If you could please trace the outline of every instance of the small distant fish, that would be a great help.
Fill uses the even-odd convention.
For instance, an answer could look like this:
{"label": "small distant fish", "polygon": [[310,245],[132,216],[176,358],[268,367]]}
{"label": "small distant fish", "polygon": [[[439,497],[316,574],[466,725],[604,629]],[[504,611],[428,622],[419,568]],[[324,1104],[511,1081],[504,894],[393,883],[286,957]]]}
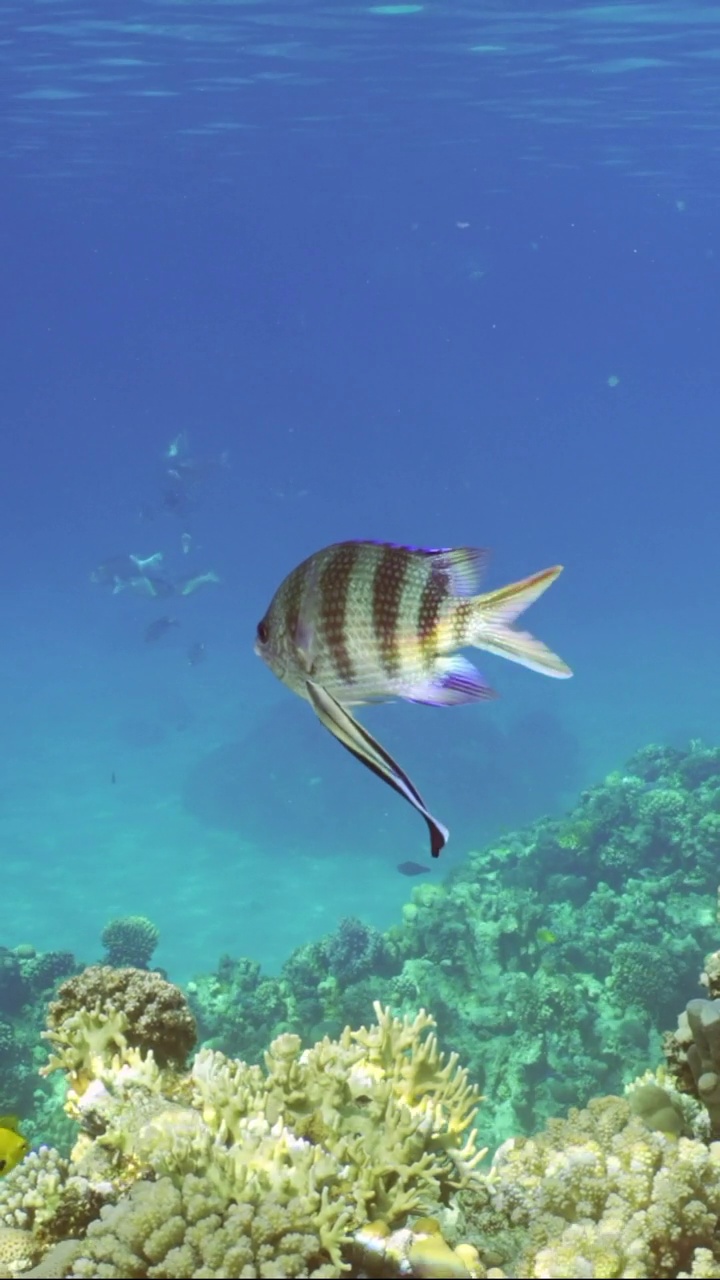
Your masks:
{"label": "small distant fish", "polygon": [[539,944],[544,945],[551,945],[557,943],[558,939],[556,934],[550,929],[545,927],[541,927],[536,930],[536,939]]}
{"label": "small distant fish", "polygon": [[188,554],[192,546],[192,535],[185,531],[181,536],[181,547],[184,555]]}
{"label": "small distant fish", "polygon": [[187,651],[187,657],[189,665],[194,666],[204,661],[206,657],[206,643],[199,641],[192,644]]}
{"label": "small distant fish", "polygon": [[476,548],[428,549],[365,541],[348,541],[328,546],[302,562],[282,581],[257,629],[255,651],[290,689],[309,700],[322,724],[363,764],[402,795],[423,816],[429,828],[432,857],[437,857],[447,841],[449,831],[432,816],[410,779],[377,740],[347,711],[348,706],[399,698],[433,706],[452,706],[495,696],[475,666],[454,651],[469,645],[488,650],[549,676],[570,677],[570,668],[541,642],[511,626],[515,619],[549,587],[562,570],[558,565],[488,594],[476,594],[488,553]]}
{"label": "small distant fish", "polygon": [[147,557],[142,557],[132,554],[126,554],[114,556],[100,563],[90,574],[90,581],[96,584],[112,586],[114,595],[126,588],[132,588],[137,581],[144,579],[148,570],[154,569],[162,562],[163,553],[159,552]]}
{"label": "small distant fish", "polygon": [[168,459],[174,459],[182,456],[187,453],[189,446],[189,437],[187,431],[182,431],[170,442],[165,451],[164,456]]}
{"label": "small distant fish", "polygon": [[155,642],[169,630],[173,627],[179,626],[179,621],[175,618],[165,615],[150,623],[146,629],[144,635],[145,642],[150,643]]}
{"label": "small distant fish", "polygon": [[178,579],[174,585],[174,591],[175,595],[188,596],[192,594],[204,585],[217,584],[221,582],[220,576],[215,571],[209,571],[204,573]]}
{"label": "small distant fish", "polygon": [[164,489],[161,498],[161,506],[164,511],[183,519],[193,513],[197,508],[197,502],[183,490],[175,487]]}
{"label": "small distant fish", "polygon": [[19,1119],[13,1115],[0,1116],[0,1177],[4,1176],[20,1163],[29,1150],[29,1143],[19,1130]]}
{"label": "small distant fish", "polygon": [[410,860],[398,864],[396,869],[402,874],[406,876],[411,877],[427,873],[429,872],[431,868]]}

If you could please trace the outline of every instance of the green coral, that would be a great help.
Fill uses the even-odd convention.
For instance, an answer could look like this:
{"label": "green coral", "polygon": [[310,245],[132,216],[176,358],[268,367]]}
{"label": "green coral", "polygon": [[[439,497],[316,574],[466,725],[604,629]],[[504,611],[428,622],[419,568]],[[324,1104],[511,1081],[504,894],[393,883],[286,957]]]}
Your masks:
{"label": "green coral", "polygon": [[524,831],[506,834],[494,847],[474,851],[441,883],[425,882],[414,888],[400,924],[387,931],[380,961],[369,975],[345,965],[341,982],[328,970],[327,956],[342,947],[343,933],[302,946],[290,957],[277,977],[264,975],[252,962],[224,960],[217,973],[196,979],[192,999],[204,1039],[217,1049],[258,1062],[271,1038],[288,1031],[301,1036],[305,1045],[370,1018],[374,998],[409,1016],[420,1007],[431,1008],[444,1044],[460,1056],[489,1097],[481,1117],[483,1140],[495,1146],[511,1133],[530,1132],[563,1105],[580,1105],[597,1093],[618,1093],[657,1056],[662,1034],[695,988],[698,955],[716,944],[716,901],[720,804],[720,754],[692,743],[688,751],[652,746],[634,756],[625,767],[586,792],[565,819],[541,820]]}

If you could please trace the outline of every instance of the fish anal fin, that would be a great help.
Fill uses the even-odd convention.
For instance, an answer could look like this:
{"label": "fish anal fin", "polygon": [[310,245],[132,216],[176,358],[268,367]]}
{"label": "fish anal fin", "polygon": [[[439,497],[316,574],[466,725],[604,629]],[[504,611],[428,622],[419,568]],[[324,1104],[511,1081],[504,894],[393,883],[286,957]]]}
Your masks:
{"label": "fish anal fin", "polygon": [[460,654],[448,658],[436,660],[434,670],[425,684],[416,686],[411,692],[405,695],[410,701],[432,706],[453,706],[494,699],[497,695],[474,665]]}

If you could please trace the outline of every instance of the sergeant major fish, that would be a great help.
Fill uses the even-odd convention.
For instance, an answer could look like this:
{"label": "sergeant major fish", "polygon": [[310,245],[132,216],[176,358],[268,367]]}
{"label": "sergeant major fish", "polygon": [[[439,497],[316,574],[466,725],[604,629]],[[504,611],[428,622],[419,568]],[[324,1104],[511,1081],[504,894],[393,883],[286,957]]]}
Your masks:
{"label": "sergeant major fish", "polygon": [[352,716],[347,707],[398,698],[434,706],[452,706],[496,696],[477,669],[455,650],[467,646],[485,649],[552,677],[569,677],[572,670],[540,641],[511,627],[515,619],[547,589],[563,569],[558,565],[488,594],[476,594],[488,552],[476,548],[426,549],[367,541],[347,541],[328,546],[302,562],[282,581],[257,629],[255,651],[283,683],[310,702],[322,724],[363,764],[407,799],[421,813],[429,828],[432,857],[437,857],[449,837],[447,829],[432,816],[411,780],[375,738]]}

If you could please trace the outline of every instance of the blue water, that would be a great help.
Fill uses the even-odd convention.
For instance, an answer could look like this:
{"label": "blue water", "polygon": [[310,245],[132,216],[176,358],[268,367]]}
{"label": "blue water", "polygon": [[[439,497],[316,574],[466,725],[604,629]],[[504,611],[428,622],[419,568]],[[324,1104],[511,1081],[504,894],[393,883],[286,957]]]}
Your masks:
{"label": "blue water", "polygon": [[[382,927],[397,919],[411,887],[395,864],[426,857],[426,829],[415,813],[343,753],[253,654],[254,629],[282,577],[309,552],[346,537],[493,548],[492,587],[560,561],[566,573],[528,616],[528,625],[575,668],[573,681],[551,681],[487,655],[481,666],[502,696],[497,704],[442,710],[395,704],[361,713],[452,831],[436,877],[494,834],[572,804],[579,792],[648,741],[718,740],[720,281],[720,6],[679,4],[351,5],[115,0],[106,6],[23,0],[0,13],[0,349],[1,425],[0,834],[4,944],[71,948],[87,960],[100,955],[100,929],[114,914],[147,913],[162,930],[157,959],[177,980],[213,966],[222,951],[250,955],[276,970],[290,951],[353,912]],[[181,600],[154,600],[91,583],[90,572],[110,556],[161,552],[172,575],[216,572],[222,579]],[[162,508],[172,440],[209,464],[181,515]],[[143,640],[146,627],[165,613],[179,621],[154,643]],[[192,644],[205,645],[205,661],[188,663]]]}

